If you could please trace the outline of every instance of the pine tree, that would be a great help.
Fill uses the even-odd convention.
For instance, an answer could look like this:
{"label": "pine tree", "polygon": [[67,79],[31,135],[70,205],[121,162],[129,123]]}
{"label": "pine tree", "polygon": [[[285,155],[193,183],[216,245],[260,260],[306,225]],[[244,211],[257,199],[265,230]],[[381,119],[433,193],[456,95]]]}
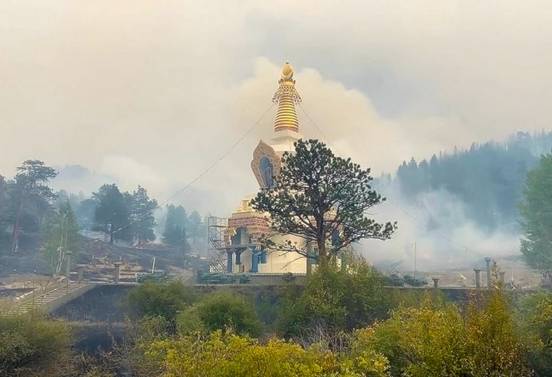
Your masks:
{"label": "pine tree", "polygon": [[100,187],[99,191],[93,194],[93,198],[97,203],[94,216],[95,228],[109,234],[111,245],[117,239],[131,240],[131,234],[129,230],[130,222],[130,215],[127,201],[119,189],[116,184],[107,184]]}
{"label": "pine tree", "polygon": [[132,194],[125,193],[125,197],[127,201],[127,205],[129,209],[129,218],[131,226],[132,238],[140,245],[146,242],[155,240],[154,228],[156,224],[154,215],[154,211],[158,208],[158,204],[156,200],[150,198],[146,190],[143,187],[139,186]]}
{"label": "pine tree", "polygon": [[197,246],[199,240],[204,236],[203,231],[203,225],[201,217],[198,212],[194,210],[188,218],[187,223],[188,235],[191,239],[194,245]]}
{"label": "pine tree", "polygon": [[185,209],[181,206],[168,205],[167,208],[167,212],[164,231],[163,234],[163,242],[169,245],[177,248],[185,252],[189,250],[189,245],[187,239],[186,225],[187,223],[187,217]]}
{"label": "pine tree", "polygon": [[[251,203],[256,210],[270,214],[271,227],[278,233],[294,235],[316,245],[319,263],[323,266],[327,264],[329,258],[337,255],[339,251],[353,243],[366,238],[371,238],[384,240],[390,238],[395,229],[395,225],[389,222],[381,224],[366,216],[366,211],[384,200],[371,186],[370,169],[364,169],[350,160],[335,156],[326,145],[316,140],[300,140],[295,143],[295,153],[287,152],[283,154],[281,171],[274,186],[260,191]],[[295,252],[307,256],[308,251],[298,246],[287,243],[283,245],[271,243],[272,248]]]}
{"label": "pine tree", "polygon": [[51,200],[56,197],[52,190],[47,184],[50,179],[54,178],[57,174],[54,169],[45,165],[44,162],[37,160],[27,160],[21,166],[17,168],[17,173],[14,181],[9,189],[11,208],[12,217],[13,223],[11,248],[14,253],[18,250],[21,230],[25,228],[22,224],[23,217],[26,213],[30,213],[36,220],[36,225],[40,222],[39,218],[49,209]]}

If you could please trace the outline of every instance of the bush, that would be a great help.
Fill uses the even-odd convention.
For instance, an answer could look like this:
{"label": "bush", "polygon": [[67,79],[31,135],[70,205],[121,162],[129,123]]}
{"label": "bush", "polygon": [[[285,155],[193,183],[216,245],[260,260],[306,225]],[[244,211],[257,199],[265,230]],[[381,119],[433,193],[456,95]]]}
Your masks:
{"label": "bush", "polygon": [[386,317],[390,304],[383,292],[383,277],[374,269],[364,262],[355,262],[346,271],[340,270],[336,267],[331,265],[312,274],[307,281],[305,288],[302,292],[290,286],[282,301],[282,312],[280,317],[279,330],[284,337],[301,336],[307,331],[320,327],[333,331],[351,330],[371,324],[374,320]]}
{"label": "bush", "polygon": [[474,303],[469,307],[466,320],[466,335],[471,358],[478,369],[491,372],[486,375],[500,376],[504,375],[513,376],[531,376],[524,357],[527,350],[520,336],[520,330],[514,321],[511,309],[507,300],[502,291],[497,289],[493,291],[482,309],[478,309]]}
{"label": "bush", "polygon": [[413,287],[419,287],[426,286],[427,284],[427,280],[423,277],[418,277],[406,274],[403,278],[405,283]]}
{"label": "bush", "polygon": [[[261,324],[257,317],[253,304],[248,301],[242,296],[229,292],[217,292],[206,296],[197,304],[196,313],[192,311],[187,311],[188,314],[197,315],[204,329],[208,331],[231,329],[238,334],[246,334],[252,336],[259,336],[261,329]],[[181,329],[184,312],[180,322]]]}
{"label": "bush", "polygon": [[532,375],[524,359],[524,350],[518,336],[505,299],[500,292],[494,292],[481,309],[472,304],[464,317],[454,305],[443,305],[435,306],[428,300],[419,308],[400,308],[392,313],[391,318],[366,329],[357,330],[352,348],[353,354],[367,351],[378,352],[386,356],[391,362],[391,371],[393,376],[430,377],[451,376],[525,376]]}
{"label": "bush", "polygon": [[150,343],[147,348],[146,354],[149,359],[164,367],[163,376],[242,377],[313,377],[317,376],[350,377],[360,377],[364,376],[381,377],[387,376],[387,360],[381,355],[373,353],[365,353],[353,359],[342,358],[334,353],[312,347],[305,349],[296,344],[277,339],[271,339],[266,344],[262,344],[255,340],[226,332],[217,331],[206,337],[189,336],[176,339],[169,339]]}
{"label": "bush", "polygon": [[62,370],[70,365],[72,337],[69,328],[62,322],[46,320],[41,318],[33,318],[25,316],[0,317],[0,376],[57,376],[62,375]]}
{"label": "bush", "polygon": [[538,292],[522,299],[518,314],[525,340],[529,347],[527,356],[531,367],[535,370],[536,376],[552,376],[552,294],[545,292]]}
{"label": "bush", "polygon": [[189,287],[184,286],[181,282],[174,281],[166,283],[147,282],[131,290],[128,295],[127,300],[127,306],[129,314],[134,318],[151,317],[160,316],[173,323],[178,312],[195,301],[195,296]]}
{"label": "bush", "polygon": [[182,312],[177,316],[176,324],[177,328],[177,333],[181,335],[189,335],[201,333],[206,333],[206,328],[203,322],[200,317],[197,305],[195,305],[188,308]]}

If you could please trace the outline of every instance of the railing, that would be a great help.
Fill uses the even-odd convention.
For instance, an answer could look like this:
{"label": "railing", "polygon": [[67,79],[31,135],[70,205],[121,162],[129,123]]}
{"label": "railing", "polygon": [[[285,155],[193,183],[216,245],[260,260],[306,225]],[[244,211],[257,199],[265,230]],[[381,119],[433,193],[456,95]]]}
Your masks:
{"label": "railing", "polygon": [[24,295],[19,297],[5,306],[4,310],[0,310],[0,314],[7,315],[14,315],[38,312],[49,312],[69,301],[93,287],[93,285],[88,283],[60,281],[50,281],[45,285],[36,287],[33,291]]}

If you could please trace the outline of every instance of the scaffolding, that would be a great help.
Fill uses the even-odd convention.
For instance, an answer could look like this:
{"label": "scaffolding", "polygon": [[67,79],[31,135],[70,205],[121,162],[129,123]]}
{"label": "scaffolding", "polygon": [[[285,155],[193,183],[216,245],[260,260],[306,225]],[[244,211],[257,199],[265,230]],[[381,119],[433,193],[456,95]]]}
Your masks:
{"label": "scaffolding", "polygon": [[226,239],[228,232],[228,219],[214,216],[209,216],[207,220],[208,220],[207,232],[209,249],[208,257],[209,261],[209,272],[226,272],[226,254],[225,249],[227,245]]}
{"label": "scaffolding", "polygon": [[[261,246],[258,236],[266,226],[264,217],[255,216],[224,218],[210,216],[207,220],[209,251],[209,272],[216,272],[229,273],[244,272],[243,269],[247,263],[244,264],[241,259],[243,253],[248,250],[250,251],[251,265],[246,268],[252,272],[257,272],[257,265],[262,260],[266,260],[266,253],[261,255]],[[256,238],[249,233],[252,229],[255,233]]]}

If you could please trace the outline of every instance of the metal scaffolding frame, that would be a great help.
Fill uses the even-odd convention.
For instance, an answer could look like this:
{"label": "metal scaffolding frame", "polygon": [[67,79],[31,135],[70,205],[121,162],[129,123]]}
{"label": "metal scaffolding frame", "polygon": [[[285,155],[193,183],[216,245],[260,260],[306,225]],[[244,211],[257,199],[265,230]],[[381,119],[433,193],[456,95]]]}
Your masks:
{"label": "metal scaffolding frame", "polygon": [[226,237],[228,229],[228,219],[214,216],[209,216],[207,220],[207,233],[209,249],[208,253],[209,263],[209,268],[210,272],[226,272],[226,254],[225,250],[226,246]]}

